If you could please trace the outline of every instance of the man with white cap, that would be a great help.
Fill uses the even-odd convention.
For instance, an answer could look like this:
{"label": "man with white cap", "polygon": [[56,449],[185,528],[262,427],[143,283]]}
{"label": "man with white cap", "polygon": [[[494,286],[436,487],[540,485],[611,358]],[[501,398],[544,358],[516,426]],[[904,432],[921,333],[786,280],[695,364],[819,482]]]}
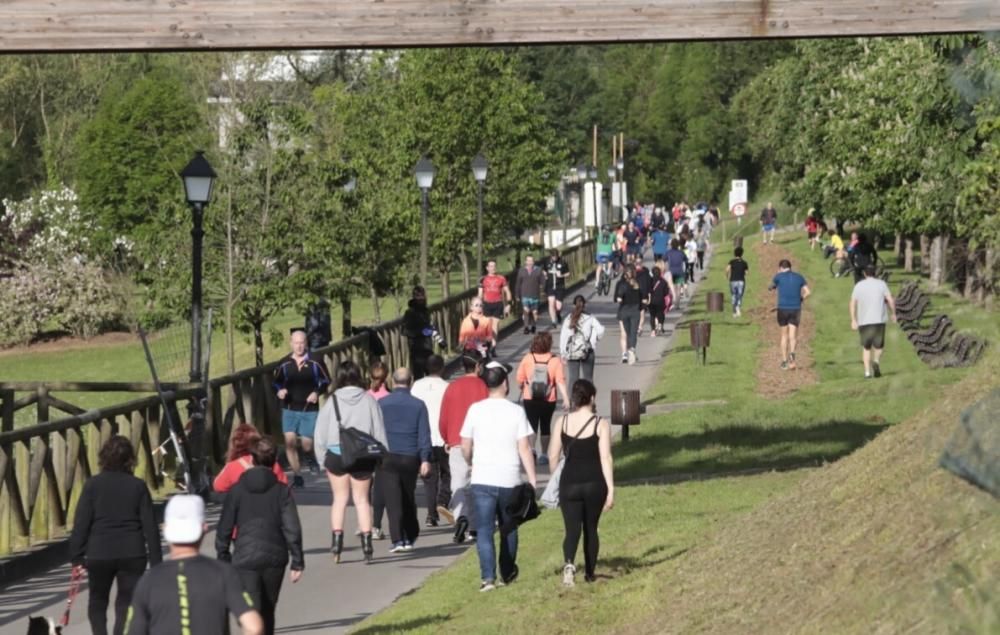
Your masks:
{"label": "man with white cap", "polygon": [[243,587],[236,571],[230,564],[200,555],[201,541],[207,529],[204,516],[204,502],[200,497],[191,495],[176,495],[166,505],[162,537],[169,543],[170,558],[147,571],[136,587],[125,630],[128,635],[163,635],[177,633],[192,635],[214,635],[226,632],[230,612],[239,620],[243,635],[261,635],[264,631],[263,621]]}

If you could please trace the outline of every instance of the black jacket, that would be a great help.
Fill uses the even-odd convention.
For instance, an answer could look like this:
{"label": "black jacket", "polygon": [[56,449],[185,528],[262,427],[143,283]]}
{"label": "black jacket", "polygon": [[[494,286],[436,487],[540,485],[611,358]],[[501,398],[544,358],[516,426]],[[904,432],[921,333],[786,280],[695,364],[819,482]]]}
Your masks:
{"label": "black jacket", "polygon": [[410,341],[410,349],[417,348],[423,351],[433,351],[433,340],[423,332],[432,327],[431,316],[425,301],[419,301],[415,299],[411,299],[408,304],[408,309],[404,312],[403,321],[403,333]]}
{"label": "black jacket", "polygon": [[155,521],[151,496],[145,483],[128,472],[105,471],[92,477],[85,483],[76,509],[70,541],[70,557],[72,564],[79,565],[91,560],[104,560],[126,558],[147,558],[152,566],[162,561],[159,530]]}
{"label": "black jacket", "polygon": [[[296,506],[288,487],[280,483],[270,468],[254,467],[245,472],[226,498],[216,534],[216,548],[219,560],[230,561],[237,569],[254,569],[282,567],[288,564],[291,553],[291,570],[304,570],[304,563],[301,527]],[[230,557],[230,545],[233,540],[233,529],[236,528],[235,551]]]}

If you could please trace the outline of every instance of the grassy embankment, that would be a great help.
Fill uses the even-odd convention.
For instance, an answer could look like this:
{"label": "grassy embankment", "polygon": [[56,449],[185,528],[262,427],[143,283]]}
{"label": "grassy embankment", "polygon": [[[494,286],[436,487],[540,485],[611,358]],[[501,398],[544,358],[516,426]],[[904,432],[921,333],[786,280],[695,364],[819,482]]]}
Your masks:
{"label": "grassy embankment", "polygon": [[[776,342],[762,342],[751,319],[703,313],[705,291],[724,289],[721,270],[728,257],[717,257],[688,318],[713,321],[712,345],[706,367],[694,358],[682,331],[648,400],[655,404],[725,399],[726,406],[706,406],[646,416],[628,444],[616,446],[617,507],[601,520],[601,571],[606,579],[567,590],[559,585],[561,516],[551,512],[523,528],[519,558],[522,576],[514,585],[482,597],[477,592],[478,569],[474,550],[359,628],[360,633],[468,631],[655,632],[871,632],[866,624],[880,624],[895,632],[916,624],[945,625],[949,616],[944,606],[963,579],[962,618],[977,628],[997,612],[997,599],[987,591],[1000,561],[996,513],[988,497],[935,467],[935,461],[961,407],[988,388],[1000,363],[995,353],[976,370],[931,370],[918,359],[899,330],[891,327],[882,380],[862,380],[857,338],[846,319],[851,283],[830,278],[820,253],[809,253],[801,232],[780,237],[812,286],[817,335],[812,347],[819,382],[782,400],[767,400],[755,395],[757,351]],[[934,298],[934,311],[948,311],[960,328],[978,331],[996,344],[1000,331],[995,317],[944,296]],[[764,291],[772,272],[760,271],[747,239],[752,274],[744,314],[774,301]],[[889,431],[859,452],[832,465],[811,469],[725,477],[745,470],[819,466],[854,452],[888,427]],[[671,485],[626,485],[627,481],[664,479],[685,481]],[[719,244],[720,256],[730,248]]]}

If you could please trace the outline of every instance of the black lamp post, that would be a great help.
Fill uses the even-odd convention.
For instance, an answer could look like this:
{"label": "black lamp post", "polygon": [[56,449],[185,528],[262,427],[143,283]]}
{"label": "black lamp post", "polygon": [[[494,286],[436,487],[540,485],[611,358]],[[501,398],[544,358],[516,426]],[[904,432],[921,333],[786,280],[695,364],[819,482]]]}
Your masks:
{"label": "black lamp post", "polygon": [[429,190],[432,186],[435,175],[435,169],[431,161],[426,157],[421,157],[414,167],[414,176],[421,191],[422,199],[421,222],[420,263],[420,284],[426,287],[427,281],[428,235],[428,222]]}
{"label": "black lamp post", "polygon": [[204,156],[204,151],[198,150],[194,157],[180,173],[184,183],[186,198],[193,211],[192,244],[191,348],[190,382],[198,383],[202,382],[201,363],[201,314],[202,292],[202,268],[203,222],[204,209],[210,201],[216,174]]}
{"label": "black lamp post", "polygon": [[472,160],[471,165],[474,177],[478,185],[478,204],[477,227],[478,248],[477,255],[478,270],[480,274],[484,271],[483,250],[483,202],[484,186],[488,170],[488,163],[486,159],[482,154],[479,154]]}

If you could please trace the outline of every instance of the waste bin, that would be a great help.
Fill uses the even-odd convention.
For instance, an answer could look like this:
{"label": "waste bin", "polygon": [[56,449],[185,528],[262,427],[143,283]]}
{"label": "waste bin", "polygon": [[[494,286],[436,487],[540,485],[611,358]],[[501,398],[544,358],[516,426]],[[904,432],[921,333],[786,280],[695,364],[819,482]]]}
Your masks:
{"label": "waste bin", "polygon": [[691,347],[695,352],[697,357],[701,357],[703,364],[707,363],[707,349],[710,345],[711,331],[711,323],[706,321],[694,321],[689,324],[690,338]]}
{"label": "waste bin", "polygon": [[629,426],[640,424],[640,416],[642,409],[640,402],[640,390],[629,389],[631,390],[611,390],[611,424],[622,426],[622,440],[629,440]]}
{"label": "waste bin", "polygon": [[708,312],[722,312],[724,309],[724,296],[722,292],[716,291],[707,292],[706,299],[706,307]]}
{"label": "waste bin", "polygon": [[733,237],[733,248],[742,248],[743,246],[743,237],[742,235],[738,235]]}

